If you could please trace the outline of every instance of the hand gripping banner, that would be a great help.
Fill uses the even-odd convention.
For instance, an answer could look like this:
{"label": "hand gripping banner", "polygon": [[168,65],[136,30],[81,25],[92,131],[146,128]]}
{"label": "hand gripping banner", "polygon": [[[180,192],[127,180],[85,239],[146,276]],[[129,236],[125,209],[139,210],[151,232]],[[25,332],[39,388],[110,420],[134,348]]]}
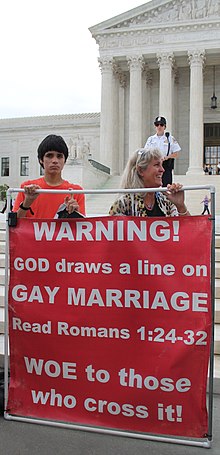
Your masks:
{"label": "hand gripping banner", "polygon": [[16,227],[10,228],[10,276],[9,299],[10,383],[7,413],[11,415],[138,432],[199,438],[205,437],[207,430],[206,392],[211,330],[210,281],[211,224],[208,217],[150,218],[119,217],[113,217],[61,220],[33,220],[19,219]]}

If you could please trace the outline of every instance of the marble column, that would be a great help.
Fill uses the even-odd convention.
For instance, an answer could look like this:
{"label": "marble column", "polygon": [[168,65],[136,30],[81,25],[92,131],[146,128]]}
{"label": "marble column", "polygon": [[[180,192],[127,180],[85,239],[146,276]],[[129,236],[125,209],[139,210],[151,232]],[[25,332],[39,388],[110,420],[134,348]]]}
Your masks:
{"label": "marble column", "polygon": [[147,67],[144,72],[143,89],[143,125],[142,138],[142,142],[143,146],[144,146],[148,137],[152,135],[154,118],[152,118],[151,113],[151,109],[152,101],[151,96],[153,77],[153,73]]}
{"label": "marble column", "polygon": [[179,127],[177,116],[178,108],[178,96],[179,76],[179,72],[178,68],[174,65],[172,73],[172,89],[173,99],[172,106],[173,110],[172,115],[172,132],[174,136],[176,136],[177,126]]}
{"label": "marble column", "polygon": [[128,56],[127,60],[130,72],[130,87],[129,110],[129,156],[138,148],[143,147],[142,140],[142,72],[144,61],[142,56]]}
{"label": "marble column", "polygon": [[204,135],[203,114],[203,66],[205,58],[205,51],[199,50],[195,50],[193,51],[189,51],[188,53],[190,68],[190,114],[189,119],[190,123],[189,128],[189,166],[187,174],[203,174],[203,139]]}
{"label": "marble column", "polygon": [[118,167],[118,171],[121,175],[123,171],[127,160],[125,156],[125,91],[127,84],[127,77],[125,73],[120,71],[119,76],[119,152]]}
{"label": "marble column", "polygon": [[111,153],[111,173],[116,176],[119,172],[118,173],[119,165],[119,134],[120,130],[119,113],[119,108],[120,104],[119,99],[119,75],[120,69],[118,65],[114,63],[113,66],[113,76],[114,74],[113,83],[112,99],[113,107],[113,128],[112,132],[113,136],[112,141],[113,145]]}
{"label": "marble column", "polygon": [[113,64],[113,58],[100,58],[99,61],[102,76],[101,95],[101,107],[100,130],[100,162],[105,165],[111,168],[112,162],[113,140],[113,94],[115,87],[114,87]]}
{"label": "marble column", "polygon": [[159,66],[160,75],[159,96],[159,110],[158,115],[166,117],[167,122],[167,130],[172,131],[173,94],[173,90],[172,71],[174,61],[174,57],[173,53],[167,52],[157,53],[157,58]]}

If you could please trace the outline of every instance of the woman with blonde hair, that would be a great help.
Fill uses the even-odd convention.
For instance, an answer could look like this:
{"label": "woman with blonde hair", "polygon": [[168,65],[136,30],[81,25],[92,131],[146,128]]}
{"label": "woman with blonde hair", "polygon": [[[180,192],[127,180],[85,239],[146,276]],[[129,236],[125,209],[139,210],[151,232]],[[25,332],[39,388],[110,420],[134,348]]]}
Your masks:
{"label": "woman with blonde hair", "polygon": [[128,189],[149,188],[158,188],[158,191],[142,193],[128,193],[120,195],[109,210],[110,215],[143,216],[141,217],[152,216],[181,216],[190,215],[184,201],[184,191],[182,191],[182,185],[178,183],[174,183],[171,185],[167,185],[167,192],[160,192],[159,188],[162,187],[162,177],[164,172],[163,165],[163,156],[159,149],[151,149],[144,148],[136,150],[129,160],[122,175],[121,188]]}

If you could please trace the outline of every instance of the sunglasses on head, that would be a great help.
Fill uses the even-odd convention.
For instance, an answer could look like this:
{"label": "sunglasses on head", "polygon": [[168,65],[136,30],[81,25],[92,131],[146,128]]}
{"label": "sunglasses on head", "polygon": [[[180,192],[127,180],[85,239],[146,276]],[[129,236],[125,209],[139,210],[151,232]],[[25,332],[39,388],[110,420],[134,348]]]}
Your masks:
{"label": "sunglasses on head", "polygon": [[155,123],[155,125],[156,127],[161,126],[166,126],[162,123]]}

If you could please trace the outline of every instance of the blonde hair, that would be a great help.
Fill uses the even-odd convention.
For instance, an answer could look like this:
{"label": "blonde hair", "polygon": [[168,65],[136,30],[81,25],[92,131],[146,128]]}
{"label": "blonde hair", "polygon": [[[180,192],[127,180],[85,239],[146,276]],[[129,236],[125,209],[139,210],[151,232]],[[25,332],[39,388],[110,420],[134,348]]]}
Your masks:
{"label": "blonde hair", "polygon": [[150,163],[154,159],[161,159],[163,156],[158,148],[140,148],[135,151],[127,163],[122,176],[120,187],[125,189],[128,188],[143,188],[145,186],[141,177],[139,174],[139,170],[145,170]]}

